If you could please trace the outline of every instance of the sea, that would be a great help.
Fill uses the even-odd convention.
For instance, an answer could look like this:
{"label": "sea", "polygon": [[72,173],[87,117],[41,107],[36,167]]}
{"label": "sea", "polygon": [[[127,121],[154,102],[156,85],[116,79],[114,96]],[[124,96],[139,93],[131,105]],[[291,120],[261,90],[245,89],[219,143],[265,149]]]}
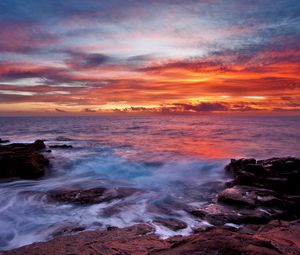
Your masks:
{"label": "sea", "polygon": [[[300,156],[300,117],[276,116],[218,116],[212,115],[162,116],[123,116],[31,117],[0,117],[0,138],[8,139],[12,142],[25,143],[41,139],[48,145],[72,145],[73,149],[54,149],[43,154],[51,161],[51,166],[44,177],[37,180],[0,180],[0,250],[6,250],[37,242],[49,240],[58,232],[68,226],[80,226],[84,231],[114,227],[127,227],[141,222],[153,225],[156,234],[163,238],[178,235],[188,235],[196,228],[210,224],[197,218],[187,212],[186,208],[198,208],[206,204],[208,200],[201,187],[223,183],[231,178],[224,172],[224,167],[233,158],[250,158],[262,159],[274,157]],[[135,188],[142,191],[129,196],[98,204],[85,205],[48,201],[47,194],[53,190],[84,189],[103,187],[110,189],[123,188]],[[177,219],[187,223],[187,228],[175,231],[156,223],[156,219]]]}

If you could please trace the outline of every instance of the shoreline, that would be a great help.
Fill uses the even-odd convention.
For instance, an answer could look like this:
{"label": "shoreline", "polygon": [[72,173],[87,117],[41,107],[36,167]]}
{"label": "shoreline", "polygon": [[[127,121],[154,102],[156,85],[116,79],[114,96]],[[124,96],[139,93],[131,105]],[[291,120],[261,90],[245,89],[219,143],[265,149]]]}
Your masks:
{"label": "shoreline", "polygon": [[[124,228],[109,227],[107,231],[91,230],[75,233],[84,229],[71,229],[67,232],[62,231],[58,236],[48,242],[35,243],[6,251],[1,251],[0,255],[9,254],[96,254],[211,254],[216,251],[220,254],[299,254],[300,250],[300,210],[300,191],[298,185],[300,174],[300,159],[289,157],[285,158],[275,158],[263,160],[247,159],[232,160],[224,169],[232,178],[210,203],[196,209],[187,208],[186,212],[213,225],[195,230],[190,236],[177,236],[162,240],[155,234],[152,226],[145,224],[139,224]],[[7,170],[14,166],[14,171],[9,172],[10,176],[5,172],[4,177],[38,178],[42,176],[49,167],[49,160],[41,155],[47,148],[41,140],[31,144],[9,144],[0,146],[1,158],[0,164],[5,165]],[[139,191],[135,190],[108,190],[100,187],[96,190],[74,190],[70,192],[57,193],[51,198],[69,203],[101,203],[108,200],[123,197]],[[170,218],[162,220],[161,224],[171,228],[185,228],[183,224]],[[71,149],[64,146],[56,149]],[[24,169],[31,174],[24,173]]]}

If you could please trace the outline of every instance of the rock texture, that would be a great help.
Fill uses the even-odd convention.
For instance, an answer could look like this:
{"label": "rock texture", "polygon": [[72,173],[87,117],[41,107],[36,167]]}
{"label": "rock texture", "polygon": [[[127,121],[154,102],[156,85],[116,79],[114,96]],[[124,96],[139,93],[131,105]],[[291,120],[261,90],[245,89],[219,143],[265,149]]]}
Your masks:
{"label": "rock texture", "polygon": [[112,201],[112,200],[127,197],[135,193],[141,191],[134,188],[129,188],[121,187],[113,189],[101,188],[96,188],[85,190],[60,190],[49,192],[48,199],[53,201],[64,202],[83,205],[97,204],[100,203]]}
{"label": "rock texture", "polygon": [[44,157],[41,153],[42,150],[46,148],[44,141],[38,140],[33,143],[29,144],[16,144],[0,145],[0,178],[11,178],[17,177],[27,179],[32,179],[40,177],[44,175],[46,169],[49,165],[49,160]]}
{"label": "rock texture", "polygon": [[224,227],[212,228],[196,234],[186,237],[173,237],[163,241],[153,234],[153,230],[151,226],[142,224],[122,229],[115,228],[105,231],[89,231],[71,236],[62,236],[44,243],[37,243],[20,248],[0,253],[0,255],[21,255],[26,254],[45,255],[49,254],[62,255],[68,254],[85,255],[118,255],[122,254],[139,255],[157,254],[166,255],[208,254],[233,255],[241,254],[254,255],[271,255],[288,254],[295,255],[299,254],[300,248],[300,222],[294,222],[285,223],[281,225],[276,221],[262,227],[254,225],[240,230]]}
{"label": "rock texture", "polygon": [[243,224],[264,224],[272,220],[295,220],[300,218],[300,188],[299,184],[300,178],[300,159],[288,157],[289,158],[275,158],[257,161],[254,159],[246,159],[232,160],[224,169],[233,176],[233,180],[227,183],[227,187],[217,195],[217,199],[213,200],[209,203],[199,208],[189,210],[190,213],[209,222],[214,225],[222,225],[226,223]]}

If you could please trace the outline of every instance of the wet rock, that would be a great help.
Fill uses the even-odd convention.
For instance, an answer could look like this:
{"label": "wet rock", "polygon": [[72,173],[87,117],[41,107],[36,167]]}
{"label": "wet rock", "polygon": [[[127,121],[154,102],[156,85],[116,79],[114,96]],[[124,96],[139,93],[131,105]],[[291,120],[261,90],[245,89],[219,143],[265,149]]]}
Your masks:
{"label": "wet rock", "polygon": [[168,228],[174,231],[176,231],[187,228],[187,224],[184,222],[175,218],[165,218],[157,217],[154,221],[155,224],[158,224]]}
{"label": "wet rock", "polygon": [[4,140],[6,139],[2,140],[0,137],[0,144],[5,143],[9,143],[11,141],[7,140]]}
{"label": "wet rock", "polygon": [[219,201],[227,204],[234,205],[247,206],[250,204],[254,207],[261,207],[267,210],[280,210],[281,213],[272,215],[277,218],[288,219],[296,219],[300,217],[300,188],[299,184],[300,176],[300,159],[296,158],[288,157],[286,158],[272,158],[270,159],[257,161],[253,159],[247,159],[231,160],[231,163],[224,168],[233,174],[234,180],[228,184],[230,188],[225,190],[219,194]]}
{"label": "wet rock", "polygon": [[245,230],[244,228],[238,229],[223,227],[210,228],[199,233],[184,237],[178,236],[164,240],[162,240],[153,234],[154,230],[151,226],[144,224],[140,224],[125,228],[112,228],[108,231],[88,231],[70,236],[61,236],[47,242],[41,243],[36,243],[16,249],[10,251],[0,252],[1,255],[14,255],[33,254],[38,255],[47,254],[66,255],[64,254],[83,255],[110,254],[153,255],[166,254],[171,255],[198,254],[202,255],[211,254],[235,255],[240,254],[254,255],[258,254],[263,255],[272,255],[287,254],[294,255],[299,254],[300,248],[300,223],[296,221],[281,225],[275,222],[265,225],[261,227],[253,225],[251,229]]}
{"label": "wet rock", "polygon": [[270,159],[257,161],[254,159],[247,159],[231,160],[231,163],[224,168],[233,175],[233,180],[227,184],[227,188],[218,193],[217,200],[211,200],[209,205],[205,204],[197,208],[188,209],[188,212],[195,216],[207,221],[212,224],[219,226],[227,223],[244,224],[265,224],[271,220],[277,219],[284,220],[294,220],[300,218],[300,191],[298,183],[300,170],[300,160],[296,158],[274,158]]}
{"label": "wet rock", "polygon": [[49,165],[49,160],[43,156],[40,152],[46,147],[42,140],[38,140],[33,143],[29,144],[12,144],[0,146],[0,178],[8,178],[17,177],[27,179],[33,179],[38,178],[44,175],[45,171]]}
{"label": "wet rock", "polygon": [[46,146],[42,140],[36,140],[32,145],[33,148],[38,151],[41,150],[45,149],[46,147]]}
{"label": "wet rock", "polygon": [[[193,235],[185,238],[181,237],[181,238],[175,237],[177,238],[168,239],[169,242],[173,242],[169,249],[155,253],[156,254],[169,254],[173,255],[186,254],[223,254],[229,255],[244,254],[255,255],[253,254],[275,255],[282,254],[282,251],[275,246],[269,239],[265,239],[261,240],[258,234],[255,238],[253,235],[242,233],[235,229],[231,228],[221,227],[216,228],[212,228],[198,234]],[[294,245],[290,250],[296,251],[298,250],[298,246]],[[289,245],[287,245],[281,248],[283,249]]]}
{"label": "wet rock", "polygon": [[71,203],[85,205],[95,204],[113,201],[111,200],[127,197],[135,193],[141,191],[133,188],[126,188],[120,187],[122,188],[108,189],[104,188],[96,188],[85,190],[77,190],[57,191],[53,191],[48,193],[48,199],[54,201]]}
{"label": "wet rock", "polygon": [[293,193],[300,193],[300,188],[298,184],[298,181],[300,177],[300,159],[296,158],[289,157],[287,158],[273,158],[265,160],[256,161],[255,159],[247,159],[231,160],[231,163],[224,168],[233,174],[234,179],[233,184],[247,185],[271,189],[278,192]]}
{"label": "wet rock", "polygon": [[270,221],[270,214],[260,210],[240,209],[235,208],[217,204],[209,204],[200,208],[188,211],[193,215],[207,221],[211,224],[216,226],[220,226],[224,225],[228,223],[241,224],[262,224],[266,223]]}
{"label": "wet rock", "polygon": [[50,145],[49,148],[54,149],[69,149],[74,147],[72,145],[68,145],[64,144],[62,145]]}
{"label": "wet rock", "polygon": [[255,207],[255,204],[256,196],[254,192],[248,192],[236,186],[234,187],[225,189],[225,190],[221,192],[218,196],[218,201],[225,202],[225,203],[234,205],[238,206],[251,207]]}

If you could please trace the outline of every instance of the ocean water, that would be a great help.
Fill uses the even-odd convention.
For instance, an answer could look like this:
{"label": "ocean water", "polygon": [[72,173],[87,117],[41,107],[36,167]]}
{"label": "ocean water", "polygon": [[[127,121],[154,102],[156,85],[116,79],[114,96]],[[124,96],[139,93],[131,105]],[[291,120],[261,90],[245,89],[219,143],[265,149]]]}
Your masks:
{"label": "ocean water", "polygon": [[[86,229],[104,229],[110,226],[122,227],[144,222],[154,225],[157,234],[163,238],[179,234],[188,235],[194,228],[207,224],[187,213],[186,208],[199,207],[209,200],[202,187],[225,182],[229,177],[225,175],[223,168],[229,162],[230,158],[253,157],[260,159],[278,156],[300,156],[300,117],[241,117],[207,116],[153,116],[149,117],[0,117],[0,138],[18,142],[32,142],[37,139],[43,139],[47,145],[62,144],[72,144],[74,149],[52,149],[52,153],[44,153],[51,160],[51,168],[41,180],[20,180],[8,182],[0,181],[0,249],[9,249],[40,241],[44,241],[53,238],[54,233],[67,226],[82,226]],[[117,188],[122,187],[134,187],[142,191],[125,198],[88,206],[81,206],[64,203],[50,202],[46,196],[47,192],[67,188],[86,189],[95,187]],[[188,228],[178,231],[173,231],[154,222],[157,217],[179,219],[187,223]]]}

